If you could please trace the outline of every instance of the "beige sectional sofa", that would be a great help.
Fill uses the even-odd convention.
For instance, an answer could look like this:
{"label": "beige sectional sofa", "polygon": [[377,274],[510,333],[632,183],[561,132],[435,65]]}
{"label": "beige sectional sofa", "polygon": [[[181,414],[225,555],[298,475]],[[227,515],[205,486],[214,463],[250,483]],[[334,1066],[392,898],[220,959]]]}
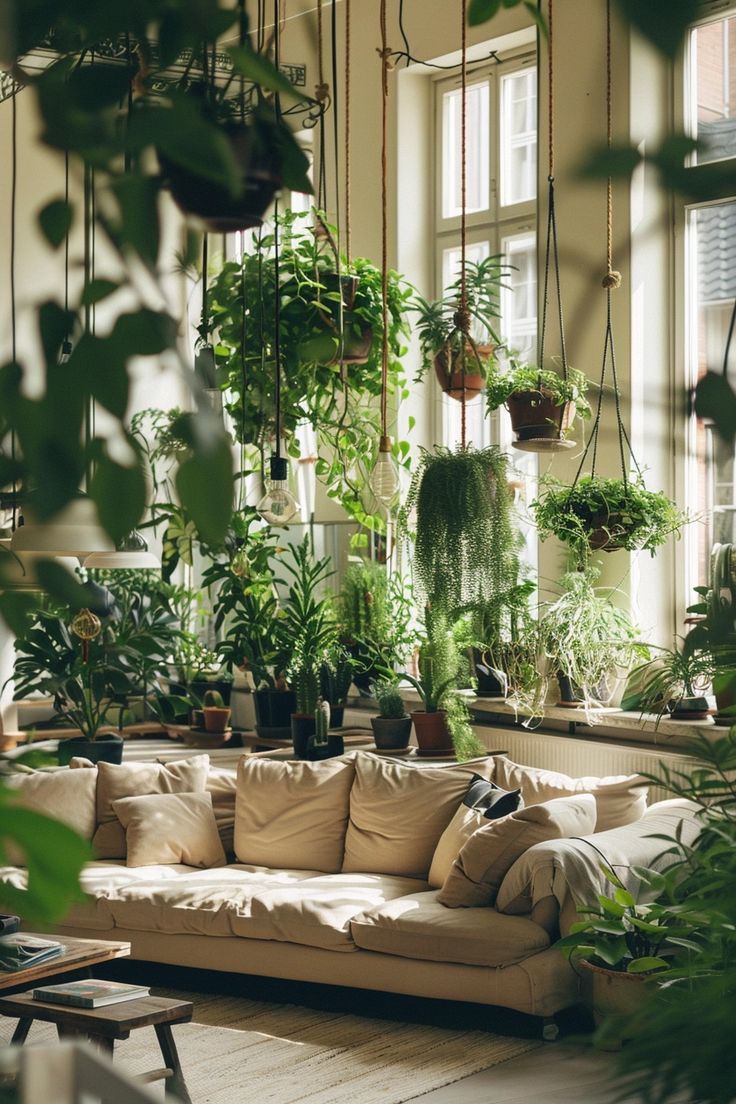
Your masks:
{"label": "beige sectional sofa", "polygon": [[[164,766],[95,767],[18,776],[18,801],[66,820],[94,842],[99,857],[82,874],[89,901],[71,912],[60,933],[130,940],[134,959],[500,1006],[546,1018],[579,1000],[578,976],[552,944],[575,916],[575,901],[590,899],[602,887],[601,855],[626,879],[628,865],[656,865],[664,845],[651,837],[673,832],[683,820],[686,841],[698,831],[693,805],[670,800],[648,808],[640,779],[576,780],[519,766],[497,757],[449,768],[415,767],[359,752],[320,764],[286,763],[244,757],[237,773],[208,768],[207,756]],[[590,829],[576,838],[547,839],[522,852],[502,876],[495,905],[450,908],[441,903],[442,888],[433,859],[442,839],[444,868],[458,869],[447,837],[468,813],[462,803],[473,773],[520,790],[527,807],[562,798]],[[22,886],[26,873],[20,866],[0,870],[1,879]]]}

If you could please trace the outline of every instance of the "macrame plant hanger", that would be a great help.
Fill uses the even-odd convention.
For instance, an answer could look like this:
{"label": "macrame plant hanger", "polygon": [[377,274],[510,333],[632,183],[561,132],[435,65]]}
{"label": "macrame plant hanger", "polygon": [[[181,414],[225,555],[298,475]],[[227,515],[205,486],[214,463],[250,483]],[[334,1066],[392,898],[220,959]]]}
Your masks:
{"label": "macrame plant hanger", "polygon": [[[623,420],[616,362],[614,336],[612,322],[612,291],[621,287],[621,274],[613,268],[613,208],[612,179],[610,175],[607,180],[606,226],[607,268],[602,284],[606,294],[606,326],[598,398],[594,422],[572,486],[577,484],[589,454],[591,458],[590,465],[590,475],[595,476],[605,385],[610,360],[616,417],[618,445],[622,479],[624,487],[628,486],[630,465],[634,467],[638,476],[642,477],[641,469],[635,456]],[[607,0],[606,14],[607,22],[606,55],[606,98],[607,146],[610,151],[612,144],[612,47],[611,24],[611,0]],[[617,546],[613,540],[602,545],[600,550],[613,551]],[[627,450],[630,460],[627,464]]]}
{"label": "macrame plant hanger", "polygon": [[381,48],[378,52],[381,59],[381,192],[382,214],[382,343],[380,417],[381,426],[378,455],[371,479],[371,488],[376,498],[388,512],[395,501],[399,488],[399,475],[392,449],[392,441],[388,431],[388,380],[389,358],[388,299],[388,159],[387,155],[388,137],[388,77],[392,53],[387,41],[387,0],[380,0],[380,13]]}
{"label": "macrame plant hanger", "polygon": [[[544,393],[541,373],[543,369],[550,293],[550,276],[554,275],[555,293],[559,329],[562,379],[568,381],[568,365],[561,288],[556,213],[554,120],[555,114],[554,27],[554,0],[548,0],[547,20],[548,38],[548,195],[545,258],[541,323],[538,346],[538,364],[540,372],[537,392],[529,392],[532,407],[536,407],[539,416],[531,419],[541,424],[519,432],[513,443],[515,449],[530,452],[555,452],[574,448],[576,443],[563,435],[574,416],[574,407],[568,401],[558,405]],[[539,431],[543,423],[544,433]]]}

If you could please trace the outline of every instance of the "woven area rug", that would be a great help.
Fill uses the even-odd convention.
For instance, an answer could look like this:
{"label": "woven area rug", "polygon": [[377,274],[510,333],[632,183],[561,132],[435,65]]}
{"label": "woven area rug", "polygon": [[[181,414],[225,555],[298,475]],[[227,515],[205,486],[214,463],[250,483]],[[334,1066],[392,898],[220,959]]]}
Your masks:
{"label": "woven area rug", "polygon": [[[156,989],[156,994],[194,1001],[194,1022],[173,1028],[192,1104],[398,1104],[541,1046],[534,1040],[504,1037],[487,1032],[417,1025],[249,1000],[244,998]],[[145,1028],[133,1032],[129,1040],[116,1044],[115,1062],[133,1074],[162,1066],[153,1028]],[[53,1042],[56,1033],[49,1025],[35,1024],[28,1042]],[[160,1082],[156,1092],[164,1093]]]}

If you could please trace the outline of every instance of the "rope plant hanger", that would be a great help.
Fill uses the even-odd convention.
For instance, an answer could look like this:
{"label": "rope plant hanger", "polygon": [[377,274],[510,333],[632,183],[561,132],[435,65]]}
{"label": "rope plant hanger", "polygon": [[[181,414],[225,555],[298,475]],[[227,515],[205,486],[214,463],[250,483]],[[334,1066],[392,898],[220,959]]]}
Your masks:
{"label": "rope plant hanger", "polygon": [[[634,550],[644,548],[652,553],[687,520],[664,494],[647,490],[623,420],[612,318],[612,292],[621,287],[621,274],[613,268],[613,198],[612,179],[608,176],[606,197],[606,273],[602,281],[606,296],[606,324],[597,405],[593,425],[572,486],[550,485],[533,506],[541,539],[551,534],[570,546],[580,568],[584,565],[592,551]],[[596,473],[604,397],[609,365],[615,409],[617,441],[621,478],[603,478]],[[611,0],[606,1],[606,128],[608,150],[612,148],[612,59]],[[590,473],[582,474],[590,456]],[[633,479],[629,473],[632,467],[635,472]]]}
{"label": "rope plant hanger", "polygon": [[548,28],[548,210],[546,233],[545,262],[541,326],[538,345],[538,377],[536,390],[517,390],[509,396],[507,403],[515,433],[514,449],[531,452],[554,452],[574,448],[576,443],[565,436],[574,422],[576,414],[575,401],[565,397],[565,387],[558,396],[553,379],[545,380],[544,367],[545,344],[550,294],[550,275],[554,276],[556,305],[560,339],[561,369],[563,384],[567,385],[569,374],[561,290],[556,213],[554,120],[555,112],[554,25],[554,0],[548,0],[547,24]]}
{"label": "rope plant hanger", "polygon": [[388,75],[391,64],[391,50],[387,42],[387,0],[380,0],[380,21],[381,47],[378,52],[381,59],[381,190],[382,212],[382,363],[380,408],[381,430],[377,460],[370,481],[372,491],[379,503],[388,511],[393,504],[399,489],[399,478],[398,469],[392,451],[392,441],[388,431],[389,310],[388,305],[388,162],[387,152],[388,138]]}

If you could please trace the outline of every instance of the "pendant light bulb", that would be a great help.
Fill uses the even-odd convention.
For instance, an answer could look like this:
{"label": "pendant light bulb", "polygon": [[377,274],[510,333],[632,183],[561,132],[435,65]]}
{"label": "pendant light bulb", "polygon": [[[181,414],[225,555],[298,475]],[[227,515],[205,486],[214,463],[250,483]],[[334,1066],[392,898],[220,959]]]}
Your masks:
{"label": "pendant light bulb", "polygon": [[257,504],[256,508],[261,517],[268,523],[272,525],[285,525],[295,517],[300,512],[300,506],[288,487],[287,481],[288,473],[288,463],[285,457],[273,456],[270,459],[270,477],[267,483],[266,492]]}
{"label": "pendant light bulb", "polygon": [[392,452],[391,438],[383,435],[380,440],[378,456],[370,480],[371,489],[378,502],[388,509],[393,505],[399,492],[400,482],[398,467]]}

